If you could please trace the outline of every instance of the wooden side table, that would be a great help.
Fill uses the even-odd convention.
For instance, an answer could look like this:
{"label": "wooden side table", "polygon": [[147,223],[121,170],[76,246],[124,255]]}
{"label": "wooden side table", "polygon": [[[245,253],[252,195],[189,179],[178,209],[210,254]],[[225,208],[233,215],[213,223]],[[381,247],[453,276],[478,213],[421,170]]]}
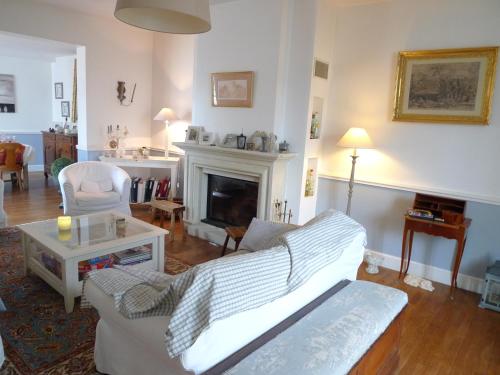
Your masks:
{"label": "wooden side table", "polygon": [[185,239],[185,231],[183,217],[183,213],[185,210],[185,206],[170,201],[164,200],[151,200],[151,206],[152,210],[151,223],[153,223],[156,215],[156,211],[159,210],[160,212],[160,227],[163,228],[164,224],[165,213],[170,213],[171,222],[170,229],[170,233],[169,240],[173,242],[174,237],[176,218],[177,216],[179,219],[179,224],[181,228],[182,238]]}
{"label": "wooden side table", "polygon": [[[467,232],[471,224],[472,220],[468,218],[464,219],[463,223],[459,224],[449,224],[416,218],[405,215],[405,221],[403,233],[401,261],[399,276],[400,278],[407,274],[411,258],[414,233],[419,232],[434,236],[438,236],[456,240],[457,244],[456,253],[454,261],[450,289],[452,293],[457,286],[457,278],[463,253],[465,248],[467,236]],[[409,235],[408,254],[406,250],[407,236],[409,231]]]}
{"label": "wooden side table", "polygon": [[243,237],[247,230],[247,228],[245,227],[240,226],[238,227],[227,227],[225,228],[226,236],[225,242],[223,248],[221,256],[224,256],[226,252],[228,243],[230,238],[234,240],[235,242],[235,251],[237,251],[240,243]]}

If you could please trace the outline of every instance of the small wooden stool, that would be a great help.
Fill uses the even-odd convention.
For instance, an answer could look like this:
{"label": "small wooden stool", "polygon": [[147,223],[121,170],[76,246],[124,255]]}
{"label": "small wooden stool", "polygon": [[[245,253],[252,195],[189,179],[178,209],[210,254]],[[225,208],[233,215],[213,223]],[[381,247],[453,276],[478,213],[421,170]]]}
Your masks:
{"label": "small wooden stool", "polygon": [[241,227],[226,227],[225,230],[226,234],[227,234],[223,248],[221,257],[222,256],[224,256],[227,248],[228,243],[230,238],[234,240],[235,242],[235,251],[237,251],[240,243],[243,237],[247,230],[247,228],[245,227],[239,226]]}
{"label": "small wooden stool", "polygon": [[181,228],[182,234],[182,238],[185,239],[185,233],[183,217],[183,213],[185,210],[184,206],[170,201],[164,200],[152,200],[151,203],[152,211],[151,222],[152,224],[154,220],[156,215],[156,210],[160,210],[160,225],[163,229],[165,214],[166,212],[170,213],[171,220],[169,241],[173,241],[174,239],[175,226],[176,216],[180,217],[179,218],[179,223]]}

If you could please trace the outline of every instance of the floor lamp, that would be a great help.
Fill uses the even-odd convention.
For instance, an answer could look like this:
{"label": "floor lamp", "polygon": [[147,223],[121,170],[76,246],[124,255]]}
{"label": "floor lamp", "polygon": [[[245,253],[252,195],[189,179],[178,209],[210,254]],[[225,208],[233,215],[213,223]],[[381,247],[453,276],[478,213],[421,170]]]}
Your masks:
{"label": "floor lamp", "polygon": [[373,148],[372,142],[368,134],[365,129],[353,127],[348,130],[339,141],[336,146],[354,149],[351,155],[352,161],[352,165],[350,178],[349,182],[348,199],[346,211],[346,215],[350,216],[351,206],[351,202],[353,191],[354,183],[355,167],[357,159],[360,155],[357,155],[357,149],[368,149]]}
{"label": "floor lamp", "polygon": [[173,121],[177,119],[177,118],[173,110],[169,108],[162,108],[160,111],[154,118],[155,121],[164,121],[165,123],[165,143],[166,141],[165,148],[165,157],[168,158],[169,156],[169,139],[168,141],[169,133],[169,125],[170,121]]}

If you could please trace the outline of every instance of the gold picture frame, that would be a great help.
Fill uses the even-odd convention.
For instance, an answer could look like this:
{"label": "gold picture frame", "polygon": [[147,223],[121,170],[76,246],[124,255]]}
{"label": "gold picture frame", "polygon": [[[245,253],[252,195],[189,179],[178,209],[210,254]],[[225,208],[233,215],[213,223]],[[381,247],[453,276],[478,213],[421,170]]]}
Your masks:
{"label": "gold picture frame", "polygon": [[254,72],[250,71],[245,71],[243,72],[212,73],[211,77],[212,85],[212,105],[215,107],[252,107],[253,103],[253,90]]}
{"label": "gold picture frame", "polygon": [[447,123],[454,124],[477,124],[488,125],[494,87],[498,47],[483,47],[479,48],[449,49],[413,51],[404,51],[399,53],[393,120],[398,121]]}

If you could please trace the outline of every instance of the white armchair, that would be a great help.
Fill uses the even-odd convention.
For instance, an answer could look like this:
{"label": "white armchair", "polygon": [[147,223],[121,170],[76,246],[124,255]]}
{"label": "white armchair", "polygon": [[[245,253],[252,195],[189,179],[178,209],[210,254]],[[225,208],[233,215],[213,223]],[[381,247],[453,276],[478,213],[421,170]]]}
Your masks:
{"label": "white armchair", "polygon": [[4,195],[4,184],[3,180],[0,180],[0,228],[7,226],[7,217],[3,207]]}
{"label": "white armchair", "polygon": [[129,201],[131,182],[129,175],[122,169],[113,165],[94,161],[89,161],[72,164],[66,167],[60,172],[58,177],[63,198],[64,211],[65,215],[73,216],[114,209],[131,216]]}

